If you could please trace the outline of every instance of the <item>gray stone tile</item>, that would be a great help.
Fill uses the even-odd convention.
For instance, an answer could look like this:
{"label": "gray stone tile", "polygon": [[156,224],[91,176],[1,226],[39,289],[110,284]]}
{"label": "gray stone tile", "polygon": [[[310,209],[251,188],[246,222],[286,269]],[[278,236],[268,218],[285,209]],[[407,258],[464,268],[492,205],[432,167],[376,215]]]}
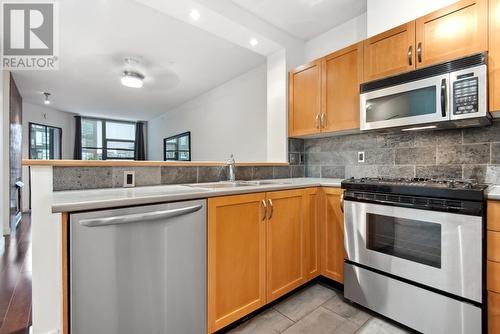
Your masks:
{"label": "gray stone tile", "polygon": [[253,179],[254,171],[254,167],[248,166],[239,166],[241,167],[236,167],[236,179],[239,180],[251,180]]}
{"label": "gray stone tile", "polygon": [[305,166],[301,165],[297,165],[299,166],[291,166],[291,174],[293,178],[300,178],[305,177]]}
{"label": "gray stone tile", "polygon": [[[491,164],[500,164],[500,143],[492,143],[491,146]],[[500,129],[499,130],[500,132]]]}
{"label": "gray stone tile", "polygon": [[302,139],[297,139],[291,138],[293,139],[289,139],[289,152],[295,153],[299,153],[304,152],[304,140]]}
{"label": "gray stone tile", "polygon": [[415,132],[415,146],[448,146],[453,145],[462,144],[462,129],[451,129],[449,130],[426,131],[424,132]]}
{"label": "gray stone tile", "polygon": [[113,186],[112,173],[112,167],[53,167],[53,191],[74,190],[106,188],[110,188]]}
{"label": "gray stone tile", "polygon": [[321,152],[322,143],[329,138],[322,138],[320,139],[308,139],[304,141],[304,152],[307,153],[314,153]]}
{"label": "gray stone tile", "polygon": [[287,166],[278,166],[273,168],[273,178],[276,179],[290,178],[291,176],[291,167]]}
{"label": "gray stone tile", "polygon": [[472,179],[477,181],[478,182],[483,183],[486,181],[487,165],[464,165],[463,168],[463,178],[466,179]]}
{"label": "gray stone tile", "polygon": [[278,311],[293,321],[297,321],[317,308],[329,299],[335,295],[334,291],[326,287],[317,284],[306,288],[305,290],[301,291],[289,298],[274,307]]}
{"label": "gray stone tile", "polygon": [[326,302],[321,306],[353,322],[359,326],[362,326],[365,322],[371,318],[371,315],[357,307],[353,304],[345,300],[341,295],[337,295]]}
{"label": "gray stone tile", "polygon": [[259,180],[260,179],[272,179],[273,177],[273,167],[265,166],[263,167],[254,167],[254,170],[253,179]]}
{"label": "gray stone tile", "polygon": [[472,144],[470,145],[445,146],[437,148],[437,164],[478,164],[489,163],[490,159],[490,144]]}
{"label": "gray stone tile", "polygon": [[324,178],[345,178],[345,167],[343,166],[322,166],[321,169],[321,177]]}
{"label": "gray stone tile", "polygon": [[211,167],[198,167],[198,181],[199,183],[208,182],[216,182],[223,181],[227,180],[227,167],[225,166],[215,166]]}
{"label": "gray stone tile", "polygon": [[358,330],[359,326],[340,316],[322,307],[321,306],[297,322],[283,333],[286,334],[326,334],[330,333],[335,334],[353,334]]}
{"label": "gray stone tile", "polygon": [[123,187],[124,176],[124,172],[129,171],[135,172],[135,186],[140,186],[161,185],[161,167],[112,167],[112,173],[113,187]]}
{"label": "gray stone tile", "polygon": [[500,165],[490,165],[492,166],[487,166],[486,179],[486,183],[495,184],[500,184]]}
{"label": "gray stone tile", "polygon": [[407,165],[403,166],[378,166],[377,169],[378,176],[382,177],[401,178],[410,178],[415,177],[415,166],[411,165],[405,166]]}
{"label": "gray stone tile", "polygon": [[268,334],[274,334],[282,332],[294,324],[294,322],[284,316],[275,310],[273,309],[269,309],[249,320],[228,333],[237,334],[253,334],[257,333]]}
{"label": "gray stone tile", "polygon": [[[321,177],[321,166],[318,166],[306,165],[305,169],[306,177]],[[340,168],[345,168],[342,166],[340,166]]]}
{"label": "gray stone tile", "polygon": [[300,160],[300,154],[302,153],[289,153],[289,163],[292,165],[299,165],[301,161]]}
{"label": "gray stone tile", "polygon": [[[389,165],[394,164],[394,150],[392,149],[370,149],[366,150],[361,150],[365,152],[365,160],[364,164],[374,164]],[[354,158],[357,162],[357,150],[355,153],[354,151]]]}
{"label": "gray stone tile", "polygon": [[407,147],[411,147],[415,146],[416,139],[414,133],[393,133],[389,134],[379,134],[376,139],[378,146],[384,148],[384,147],[389,148]]}
{"label": "gray stone tile", "polygon": [[345,135],[337,136],[332,138],[329,142],[329,146],[323,148],[324,151],[340,150],[343,151],[352,151],[365,150],[373,148],[382,148],[376,140],[377,136],[375,133],[360,133],[362,134]]}
{"label": "gray stone tile", "polygon": [[366,322],[364,326],[356,334],[405,334],[410,333],[408,331],[390,323],[378,318],[372,318]]}
{"label": "gray stone tile", "polygon": [[377,177],[378,175],[378,171],[377,166],[373,165],[350,165],[345,167],[345,177],[348,178],[355,177],[353,178],[370,177]]}
{"label": "gray stone tile", "polygon": [[198,171],[197,167],[183,167],[161,166],[161,184],[176,184],[193,183],[197,183],[197,171]]}
{"label": "gray stone tile", "polygon": [[427,147],[421,147],[401,148],[397,148],[395,156],[395,163],[399,165],[413,165],[417,163],[420,164],[436,164],[436,148],[432,146]]}
{"label": "gray stone tile", "polygon": [[479,143],[496,142],[500,142],[500,121],[496,120],[491,126],[487,127],[472,128],[468,129],[463,129],[463,135],[464,143]]}
{"label": "gray stone tile", "polygon": [[423,178],[446,179],[462,179],[462,165],[441,165],[439,166],[416,166],[416,171],[415,176]]}

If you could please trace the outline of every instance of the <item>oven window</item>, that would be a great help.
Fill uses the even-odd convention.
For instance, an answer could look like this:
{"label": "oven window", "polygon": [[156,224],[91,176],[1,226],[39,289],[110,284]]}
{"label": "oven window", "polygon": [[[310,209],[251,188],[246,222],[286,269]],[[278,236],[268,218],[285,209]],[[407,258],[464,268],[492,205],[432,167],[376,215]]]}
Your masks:
{"label": "oven window", "polygon": [[366,121],[369,122],[385,121],[403,118],[432,114],[436,113],[436,85],[395,94],[367,100],[366,105]]}
{"label": "oven window", "polygon": [[367,213],[367,248],[371,250],[438,268],[441,268],[441,225],[417,220]]}

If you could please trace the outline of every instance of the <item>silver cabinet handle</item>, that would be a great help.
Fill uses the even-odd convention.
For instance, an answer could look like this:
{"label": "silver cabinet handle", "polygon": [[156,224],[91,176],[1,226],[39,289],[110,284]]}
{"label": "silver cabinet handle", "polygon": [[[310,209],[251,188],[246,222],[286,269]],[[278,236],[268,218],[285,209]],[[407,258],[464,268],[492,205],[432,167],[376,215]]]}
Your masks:
{"label": "silver cabinet handle", "polygon": [[412,61],[413,47],[414,46],[410,45],[408,51],[408,61],[410,66],[412,66]]}
{"label": "silver cabinet handle", "polygon": [[263,208],[263,215],[261,220],[264,221],[265,221],[265,220],[267,216],[267,205],[265,200],[263,199],[261,202],[261,204]]}
{"label": "silver cabinet handle", "polygon": [[419,42],[417,48],[417,52],[418,62],[422,63],[422,44],[423,43]]}
{"label": "silver cabinet handle", "polygon": [[340,208],[342,213],[344,213],[344,192],[342,192],[340,196]]}
{"label": "silver cabinet handle", "polygon": [[84,219],[79,222],[80,225],[87,227],[96,227],[112,225],[116,225],[132,223],[136,223],[155,220],[167,219],[184,215],[196,212],[200,210],[204,206],[200,205],[191,206],[183,208],[160,211],[146,213],[134,214],[119,216],[103,218]]}
{"label": "silver cabinet handle", "polygon": [[325,127],[325,123],[326,115],[325,113],[322,113],[320,117],[320,127],[323,128]]}
{"label": "silver cabinet handle", "polygon": [[315,118],[315,122],[316,128],[318,128],[319,130],[320,126],[320,116],[318,113]]}
{"label": "silver cabinet handle", "polygon": [[268,199],[269,206],[270,208],[270,212],[268,218],[269,221],[273,216],[274,209],[272,200],[270,199]]}

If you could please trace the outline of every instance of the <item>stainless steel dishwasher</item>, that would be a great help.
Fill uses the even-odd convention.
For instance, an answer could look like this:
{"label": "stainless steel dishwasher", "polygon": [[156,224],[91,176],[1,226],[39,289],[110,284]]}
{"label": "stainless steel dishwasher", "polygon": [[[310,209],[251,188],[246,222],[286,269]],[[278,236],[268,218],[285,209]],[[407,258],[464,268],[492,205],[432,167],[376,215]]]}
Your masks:
{"label": "stainless steel dishwasher", "polygon": [[71,214],[70,223],[70,329],[72,334],[138,334],[206,334],[206,200],[191,201]]}

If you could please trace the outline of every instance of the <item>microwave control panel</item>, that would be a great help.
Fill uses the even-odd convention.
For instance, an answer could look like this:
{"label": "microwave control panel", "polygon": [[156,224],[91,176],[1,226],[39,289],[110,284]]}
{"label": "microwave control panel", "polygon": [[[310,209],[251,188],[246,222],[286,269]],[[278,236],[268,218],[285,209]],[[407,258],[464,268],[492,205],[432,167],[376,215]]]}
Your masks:
{"label": "microwave control panel", "polygon": [[458,115],[474,113],[478,112],[478,98],[479,80],[477,76],[471,76],[474,74],[473,73],[462,75],[457,78],[458,80],[453,83],[453,114]]}

